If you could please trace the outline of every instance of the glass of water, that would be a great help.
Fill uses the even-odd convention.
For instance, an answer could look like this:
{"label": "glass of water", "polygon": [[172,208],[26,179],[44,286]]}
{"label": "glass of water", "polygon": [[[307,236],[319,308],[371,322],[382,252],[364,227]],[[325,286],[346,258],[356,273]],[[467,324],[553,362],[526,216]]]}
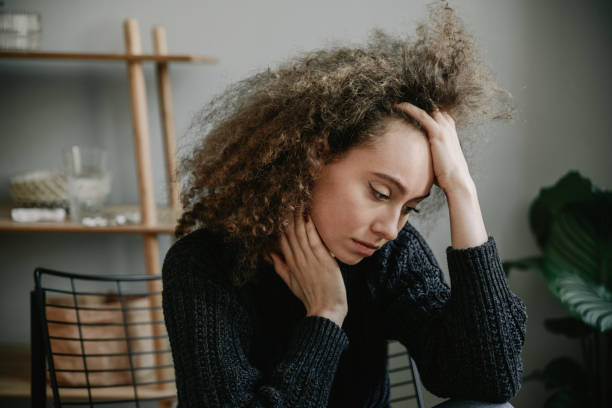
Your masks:
{"label": "glass of water", "polygon": [[67,180],[70,218],[72,222],[82,223],[85,218],[91,218],[102,217],[104,204],[110,192],[111,176],[107,161],[107,153],[103,148],[93,147],[73,146],[63,151],[64,167]]}

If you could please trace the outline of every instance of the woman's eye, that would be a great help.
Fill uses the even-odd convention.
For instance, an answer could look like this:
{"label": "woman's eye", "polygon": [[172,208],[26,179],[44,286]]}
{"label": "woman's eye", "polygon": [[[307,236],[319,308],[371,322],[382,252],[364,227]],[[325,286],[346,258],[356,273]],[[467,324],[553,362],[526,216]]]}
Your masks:
{"label": "woman's eye", "polygon": [[[374,196],[379,200],[385,200],[389,199],[389,196],[383,194],[378,191],[371,185],[370,184],[370,188]],[[419,210],[415,208],[411,207],[406,207],[403,211],[404,215],[406,215],[412,212],[419,213]]]}
{"label": "woman's eye", "polygon": [[385,195],[381,193],[375,189],[370,185],[371,190],[373,194],[376,198],[380,200],[384,200],[389,199],[389,196]]}

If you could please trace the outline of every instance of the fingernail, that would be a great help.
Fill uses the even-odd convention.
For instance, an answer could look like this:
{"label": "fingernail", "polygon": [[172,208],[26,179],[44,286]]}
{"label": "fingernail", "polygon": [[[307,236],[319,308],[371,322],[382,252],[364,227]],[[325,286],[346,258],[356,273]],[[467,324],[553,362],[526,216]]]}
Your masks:
{"label": "fingernail", "polygon": [[305,213],[304,216],[304,221],[307,223],[309,220],[308,214]]}

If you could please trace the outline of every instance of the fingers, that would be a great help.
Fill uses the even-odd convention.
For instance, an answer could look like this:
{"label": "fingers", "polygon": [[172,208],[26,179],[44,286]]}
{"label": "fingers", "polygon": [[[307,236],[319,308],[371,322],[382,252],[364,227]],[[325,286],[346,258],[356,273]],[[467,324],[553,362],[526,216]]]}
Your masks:
{"label": "fingers", "polygon": [[286,231],[282,234],[281,241],[281,248],[285,254],[286,260],[290,270],[299,265],[305,265],[311,262],[313,257],[319,262],[323,262],[332,256],[324,244],[314,224],[311,219],[306,222],[303,207],[299,207],[289,219],[289,224]]}
{"label": "fingers", "polygon": [[446,118],[451,125],[454,126],[455,126],[455,121],[451,115],[447,112],[445,111],[441,113],[446,117]]}
{"label": "fingers", "polygon": [[281,251],[283,254],[285,259],[284,263],[290,268],[294,267],[293,266],[293,262],[294,258],[293,251],[291,247],[287,236],[286,233],[281,233],[280,239],[279,240],[279,244]]}
{"label": "fingers", "polygon": [[434,111],[430,114],[424,110],[408,102],[404,102],[394,105],[399,109],[407,113],[420,123],[430,136],[439,125],[449,125],[453,127],[455,126],[455,122],[451,115],[448,112],[439,110],[436,106]]}
{"label": "fingers", "polygon": [[294,232],[297,243],[300,247],[302,252],[306,257],[310,252],[310,247],[307,234],[304,210],[303,206],[299,206],[296,210],[294,214]]}
{"label": "fingers", "polygon": [[285,256],[286,263],[290,270],[296,270],[298,265],[305,265],[307,257],[309,253],[309,247],[308,240],[304,225],[304,221],[301,207],[295,210],[293,215],[288,217],[288,225],[286,231],[282,232],[280,238],[280,246],[282,251]]}
{"label": "fingers", "polygon": [[296,234],[296,225],[295,212],[293,215],[288,217],[288,225],[286,230],[283,235],[284,235],[285,247],[288,248],[288,253],[285,255],[290,267],[296,266],[291,264],[293,264],[300,261],[302,257],[302,250],[301,246],[298,241],[298,238]]}
{"label": "fingers", "polygon": [[[313,256],[320,262],[332,257],[331,253],[324,244],[312,220],[310,219],[306,221],[307,214],[303,213],[303,208],[300,208],[295,218],[296,235],[299,240],[305,255],[308,257]],[[305,214],[302,218],[301,214]]]}
{"label": "fingers", "polygon": [[276,253],[270,251],[270,256],[273,260],[274,268],[277,273],[290,288],[291,286],[291,279],[288,267],[280,258]]}
{"label": "fingers", "polygon": [[317,259],[321,261],[332,255],[327,249],[322,240],[312,220],[311,220],[305,224],[305,228],[307,235],[309,245],[314,255]]}
{"label": "fingers", "polygon": [[[395,105],[397,108],[407,113],[423,126],[429,135],[435,130],[438,125],[435,119],[431,116],[424,110],[410,103],[406,102],[403,102]],[[432,114],[435,115],[436,111]]]}
{"label": "fingers", "polygon": [[298,265],[305,266],[308,255],[308,245],[306,241],[306,237],[303,224],[304,222],[301,208],[296,208],[292,216],[289,217],[289,227],[286,233],[289,245],[292,251],[294,267]]}

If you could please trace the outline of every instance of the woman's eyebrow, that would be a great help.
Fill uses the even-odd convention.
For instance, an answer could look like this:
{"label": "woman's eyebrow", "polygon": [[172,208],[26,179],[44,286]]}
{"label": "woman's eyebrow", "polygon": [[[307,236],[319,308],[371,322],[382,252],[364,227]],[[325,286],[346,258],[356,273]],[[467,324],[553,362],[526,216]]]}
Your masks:
{"label": "woman's eyebrow", "polygon": [[[372,174],[378,177],[386,180],[392,183],[400,190],[402,194],[406,194],[407,189],[403,186],[399,180],[392,176],[384,173],[374,172],[372,172]],[[423,199],[429,196],[431,192],[428,192],[426,195],[413,198],[411,201],[414,200],[419,199]]]}

